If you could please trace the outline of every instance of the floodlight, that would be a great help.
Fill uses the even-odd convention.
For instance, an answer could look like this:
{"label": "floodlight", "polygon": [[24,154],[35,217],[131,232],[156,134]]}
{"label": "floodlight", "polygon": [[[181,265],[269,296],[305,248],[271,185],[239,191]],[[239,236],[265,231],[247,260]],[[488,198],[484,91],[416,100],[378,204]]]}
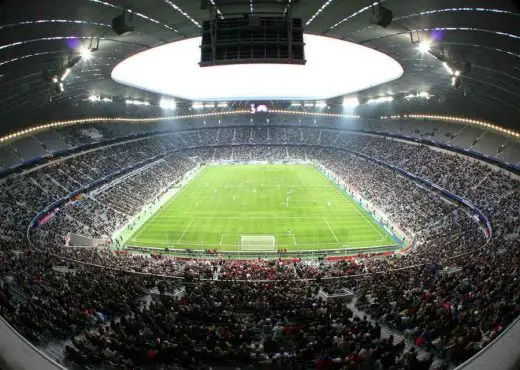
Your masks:
{"label": "floodlight", "polygon": [[68,75],[69,75],[71,70],[69,69],[71,68],[66,68],[63,73],[60,79],[60,81],[64,81]]}
{"label": "floodlight", "polygon": [[453,88],[457,89],[461,87],[461,78],[457,76],[453,76],[452,79],[451,83]]}
{"label": "floodlight", "polygon": [[61,94],[64,90],[64,86],[62,82],[57,82],[55,86],[55,90],[58,95]]}
{"label": "floodlight", "polygon": [[354,108],[360,105],[359,99],[356,97],[346,97],[345,99],[344,97],[343,104],[342,102],[343,107]]}
{"label": "floodlight", "polygon": [[418,48],[419,52],[423,54],[429,52],[431,48],[431,42],[429,41],[423,41],[419,43]]}
{"label": "floodlight", "polygon": [[325,108],[327,106],[326,102],[316,102],[315,104],[315,108]]}
{"label": "floodlight", "polygon": [[175,100],[169,99],[164,99],[164,98],[159,101],[159,106],[164,109],[176,109],[176,104]]}
{"label": "floodlight", "polygon": [[447,71],[450,75],[453,75],[454,73],[453,69],[449,66],[447,62],[443,62],[442,64]]}
{"label": "floodlight", "polygon": [[142,101],[136,100],[127,99],[126,101],[125,99],[125,103],[130,105],[145,106],[149,106],[150,104],[150,103],[146,101]]}
{"label": "floodlight", "polygon": [[391,96],[382,96],[384,97],[372,98],[367,101],[367,104],[377,104],[382,103],[391,102],[395,99]]}
{"label": "floodlight", "polygon": [[92,52],[90,48],[85,47],[81,47],[79,51],[80,54],[83,60],[87,60],[91,59],[92,55]]}
{"label": "floodlight", "polygon": [[96,95],[90,95],[88,99],[88,100],[92,102],[96,102],[100,100],[100,96]]}
{"label": "floodlight", "polygon": [[201,109],[205,106],[201,103],[193,103],[192,106],[193,109]]}

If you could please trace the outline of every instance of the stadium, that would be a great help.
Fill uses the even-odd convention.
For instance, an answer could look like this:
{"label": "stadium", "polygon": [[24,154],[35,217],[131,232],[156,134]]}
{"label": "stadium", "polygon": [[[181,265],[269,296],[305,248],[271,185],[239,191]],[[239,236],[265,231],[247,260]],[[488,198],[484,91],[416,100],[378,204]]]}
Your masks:
{"label": "stadium", "polygon": [[3,213],[0,240],[0,369],[154,369],[365,370],[518,369],[520,365],[520,133],[520,5],[510,0],[441,1],[237,0],[78,1],[66,0],[31,2],[0,1],[0,203]]}

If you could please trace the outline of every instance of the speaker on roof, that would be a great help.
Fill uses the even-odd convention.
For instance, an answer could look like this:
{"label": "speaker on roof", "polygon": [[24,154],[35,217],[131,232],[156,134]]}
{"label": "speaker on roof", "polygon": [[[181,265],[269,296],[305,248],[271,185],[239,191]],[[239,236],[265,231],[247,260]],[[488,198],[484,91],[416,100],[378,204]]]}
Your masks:
{"label": "speaker on roof", "polygon": [[393,14],[391,10],[380,5],[374,7],[374,12],[371,23],[376,24],[380,26],[385,28],[392,22],[393,18]]}
{"label": "speaker on roof", "polygon": [[125,34],[134,30],[133,21],[133,13],[131,9],[125,9],[122,14],[112,19],[112,27],[115,32],[119,35]]}

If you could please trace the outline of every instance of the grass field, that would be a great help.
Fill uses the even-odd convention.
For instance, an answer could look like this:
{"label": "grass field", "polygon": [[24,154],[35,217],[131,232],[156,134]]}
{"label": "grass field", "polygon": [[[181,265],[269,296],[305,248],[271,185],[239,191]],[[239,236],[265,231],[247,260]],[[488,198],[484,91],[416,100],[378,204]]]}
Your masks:
{"label": "grass field", "polygon": [[392,237],[359,206],[312,166],[300,165],[226,165],[206,167],[144,223],[130,238],[126,244],[136,246],[203,249],[216,248],[220,250],[235,251],[246,247],[240,237],[246,235],[274,237],[276,249],[282,248],[304,250],[384,246],[397,244]]}

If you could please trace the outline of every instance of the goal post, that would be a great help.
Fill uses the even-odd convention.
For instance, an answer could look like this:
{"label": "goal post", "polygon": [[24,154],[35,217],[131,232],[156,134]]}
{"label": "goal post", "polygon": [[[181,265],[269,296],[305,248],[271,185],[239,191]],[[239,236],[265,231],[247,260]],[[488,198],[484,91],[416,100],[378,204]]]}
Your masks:
{"label": "goal post", "polygon": [[240,235],[240,250],[243,251],[275,251],[276,245],[275,235]]}

